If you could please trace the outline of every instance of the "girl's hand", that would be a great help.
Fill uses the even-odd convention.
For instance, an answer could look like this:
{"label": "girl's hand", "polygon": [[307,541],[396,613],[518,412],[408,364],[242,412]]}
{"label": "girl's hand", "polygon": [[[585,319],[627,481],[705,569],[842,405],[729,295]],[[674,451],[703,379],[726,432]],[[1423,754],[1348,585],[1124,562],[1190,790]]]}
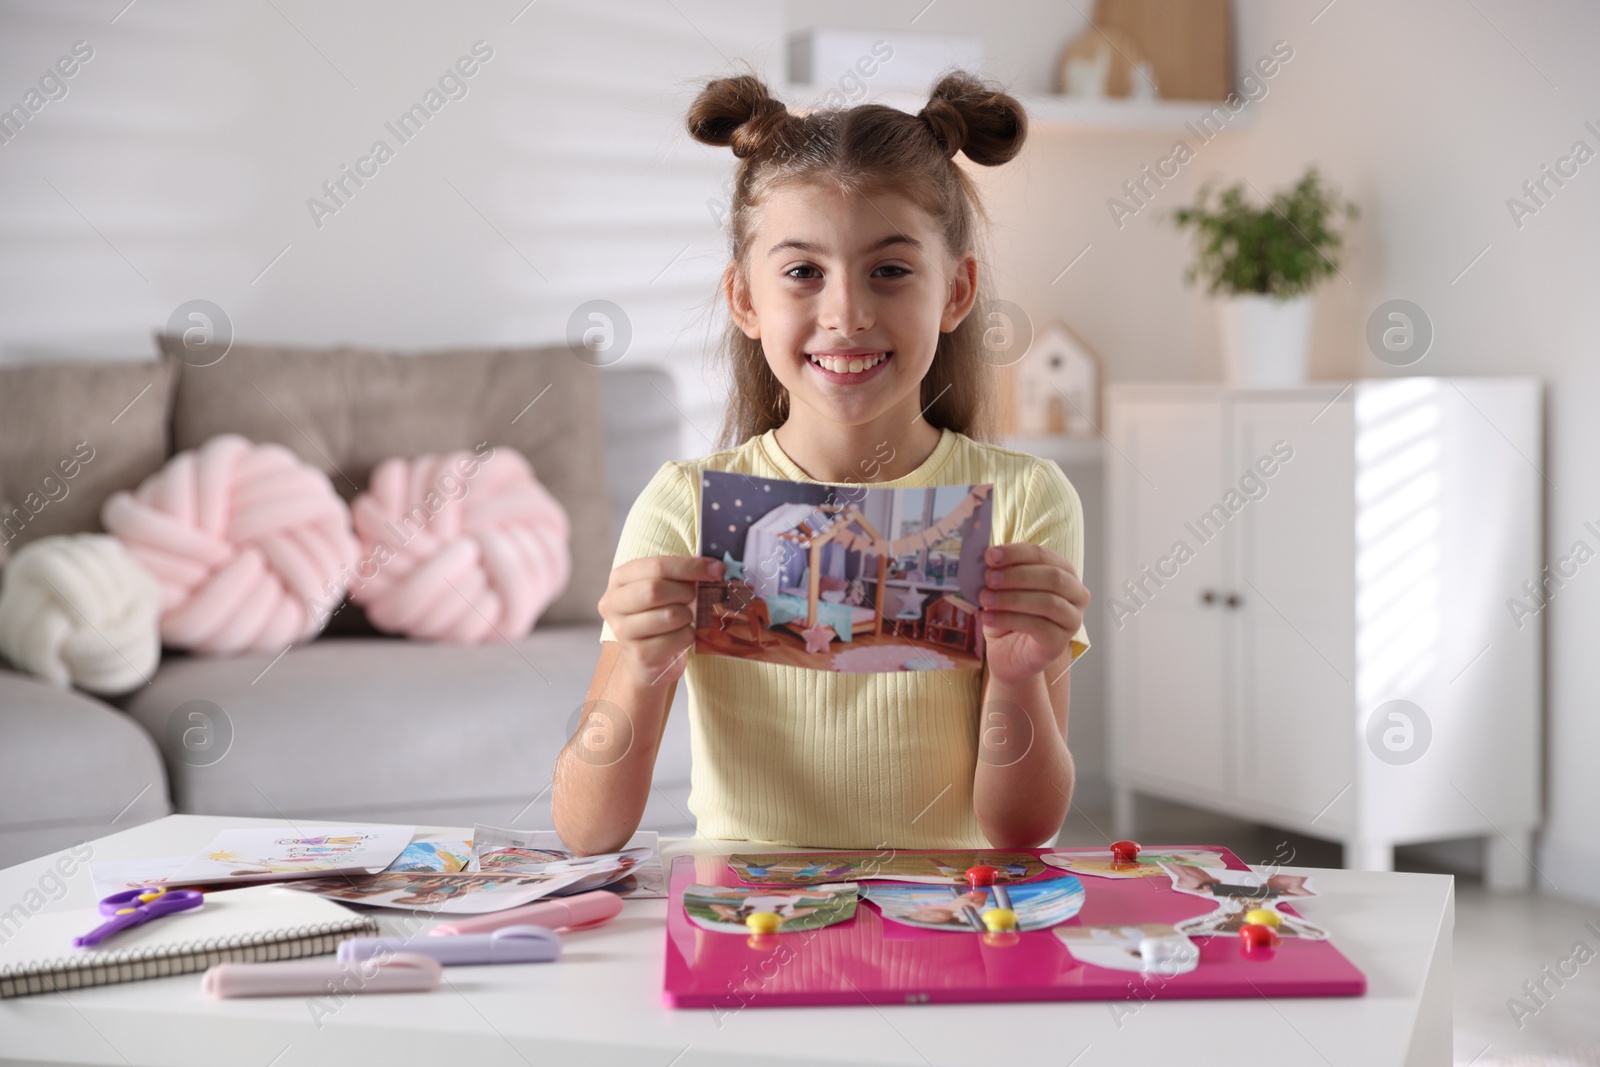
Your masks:
{"label": "girl's hand", "polygon": [[1020,683],[1043,671],[1069,650],[1072,636],[1079,630],[1090,596],[1070,562],[1040,544],[1016,543],[989,547],[985,554],[985,585],[979,596],[989,674],[1007,683]]}
{"label": "girl's hand", "polygon": [[723,563],[709,558],[668,555],[634,559],[612,570],[607,588],[597,604],[601,615],[610,625],[627,664],[638,681],[651,686],[673,682],[681,676],[687,664],[687,650],[694,644],[694,605],[699,581],[718,580],[722,577]]}

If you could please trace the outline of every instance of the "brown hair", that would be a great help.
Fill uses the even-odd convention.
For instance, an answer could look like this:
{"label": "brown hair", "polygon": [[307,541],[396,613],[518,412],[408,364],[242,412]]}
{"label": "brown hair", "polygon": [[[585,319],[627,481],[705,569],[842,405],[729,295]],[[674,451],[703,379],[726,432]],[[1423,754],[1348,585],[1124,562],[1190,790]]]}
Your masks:
{"label": "brown hair", "polygon": [[[748,278],[746,259],[761,204],[780,185],[827,182],[848,193],[892,192],[907,198],[934,219],[953,257],[972,252],[983,263],[978,218],[988,221],[971,177],[953,160],[958,151],[979,165],[998,166],[1018,155],[1028,130],[1025,111],[1015,98],[968,73],[955,71],[940,78],[924,108],[915,115],[878,103],[792,114],[753,73],[713,80],[706,84],[686,115],[689,134],[702,143],[731,148],[738,160],[728,211],[731,262],[728,269]],[[931,425],[982,438],[990,435],[989,367],[983,355],[984,310],[990,302],[988,274],[980,268],[975,306],[954,331],[940,334],[933,361],[920,386],[924,417]],[[721,345],[732,390],[721,430],[721,445],[735,445],[783,424],[788,412],[788,394],[766,363],[761,344],[730,321]]]}

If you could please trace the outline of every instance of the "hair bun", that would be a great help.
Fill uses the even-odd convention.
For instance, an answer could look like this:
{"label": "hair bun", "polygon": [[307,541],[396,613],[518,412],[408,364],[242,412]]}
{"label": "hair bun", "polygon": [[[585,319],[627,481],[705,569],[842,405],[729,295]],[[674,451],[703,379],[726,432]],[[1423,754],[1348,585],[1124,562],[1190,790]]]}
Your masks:
{"label": "hair bun", "polygon": [[967,72],[953,72],[942,77],[932,90],[927,105],[918,113],[950,157],[964,151],[973,162],[987,166],[1000,165],[1015,157],[1025,141],[1027,130],[1026,111],[1014,97]]}
{"label": "hair bun", "polygon": [[747,75],[712,80],[707,83],[688,111],[686,122],[689,134],[702,143],[720,147],[731,147],[737,157],[744,158],[760,151],[783,121],[790,117],[787,107],[770,94],[765,84],[755,75]]}

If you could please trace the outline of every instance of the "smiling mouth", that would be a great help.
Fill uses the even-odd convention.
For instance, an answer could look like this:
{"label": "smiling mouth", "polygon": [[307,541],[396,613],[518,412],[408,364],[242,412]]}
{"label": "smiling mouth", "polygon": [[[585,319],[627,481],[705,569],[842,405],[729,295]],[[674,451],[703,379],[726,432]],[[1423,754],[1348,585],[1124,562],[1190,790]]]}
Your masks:
{"label": "smiling mouth", "polygon": [[886,363],[894,356],[892,351],[865,354],[855,354],[847,356],[832,356],[807,353],[808,362],[831,377],[846,380],[865,375]]}

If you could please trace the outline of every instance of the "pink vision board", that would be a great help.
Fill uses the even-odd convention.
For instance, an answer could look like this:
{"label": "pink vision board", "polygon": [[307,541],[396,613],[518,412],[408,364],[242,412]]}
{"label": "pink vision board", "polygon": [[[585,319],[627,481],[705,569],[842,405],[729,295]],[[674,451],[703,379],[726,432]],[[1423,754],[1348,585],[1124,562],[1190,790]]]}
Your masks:
{"label": "pink vision board", "polygon": [[[1192,938],[1200,951],[1200,963],[1191,973],[1172,976],[1115,970],[1083,963],[1074,958],[1054,932],[1057,927],[1170,923],[1213,911],[1213,902],[1174,891],[1167,877],[1118,879],[1078,876],[1086,894],[1080,914],[1054,928],[988,938],[984,934],[919,929],[883,919],[873,904],[861,898],[852,920],[818,930],[755,937],[700,929],[684,912],[683,892],[691,884],[743,885],[722,856],[678,856],[671,865],[663,1000],[672,1008],[1132,999],[1357,996],[1366,993],[1366,977],[1334,947],[1338,929],[1325,942],[1286,937],[1274,951],[1243,953],[1237,934]],[[1229,870],[1250,869],[1228,849],[1215,846],[1183,846],[1217,852]],[[1036,855],[1098,849],[1014,849]],[[1053,870],[1032,882],[1067,873]]]}

